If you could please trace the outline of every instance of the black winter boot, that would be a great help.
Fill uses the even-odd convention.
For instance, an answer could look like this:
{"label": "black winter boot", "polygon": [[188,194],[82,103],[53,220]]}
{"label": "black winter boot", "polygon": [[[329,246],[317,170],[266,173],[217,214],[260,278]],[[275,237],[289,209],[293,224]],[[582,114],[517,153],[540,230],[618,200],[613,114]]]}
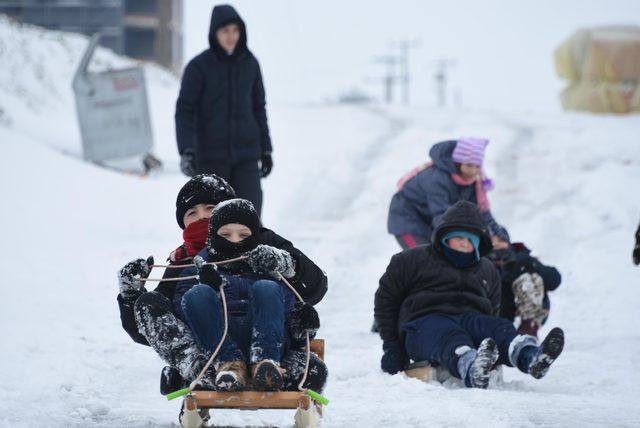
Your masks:
{"label": "black winter boot", "polygon": [[470,367],[465,377],[465,385],[469,387],[485,389],[488,387],[490,376],[490,372],[499,358],[499,353],[496,342],[491,338],[485,338],[478,348],[476,357]]}
{"label": "black winter boot", "polygon": [[[281,361],[281,366],[285,371],[283,389],[289,391],[296,391],[304,373],[306,358],[306,350],[292,350],[287,353]],[[321,393],[325,386],[328,375],[328,369],[325,363],[315,354],[311,352],[308,374],[303,387]]]}
{"label": "black winter boot", "polygon": [[552,329],[539,346],[537,353],[530,364],[528,370],[529,374],[535,378],[539,379],[545,376],[550,366],[562,352],[564,345],[564,331],[560,328],[557,327]]}
{"label": "black winter boot", "polygon": [[162,370],[161,374],[160,383],[160,389],[161,395],[165,395],[183,388],[187,386],[187,382],[183,379],[178,370],[174,368],[169,366],[165,366]]}

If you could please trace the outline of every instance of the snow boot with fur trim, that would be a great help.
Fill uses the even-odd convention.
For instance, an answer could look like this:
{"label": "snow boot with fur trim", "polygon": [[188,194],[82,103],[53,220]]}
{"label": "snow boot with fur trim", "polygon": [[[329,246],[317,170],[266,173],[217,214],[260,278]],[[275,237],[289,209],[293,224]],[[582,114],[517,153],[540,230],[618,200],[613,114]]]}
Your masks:
{"label": "snow boot with fur trim", "polygon": [[217,368],[217,373],[215,379],[215,388],[219,391],[241,391],[247,386],[247,367],[244,361],[237,360],[239,361],[223,362]]}

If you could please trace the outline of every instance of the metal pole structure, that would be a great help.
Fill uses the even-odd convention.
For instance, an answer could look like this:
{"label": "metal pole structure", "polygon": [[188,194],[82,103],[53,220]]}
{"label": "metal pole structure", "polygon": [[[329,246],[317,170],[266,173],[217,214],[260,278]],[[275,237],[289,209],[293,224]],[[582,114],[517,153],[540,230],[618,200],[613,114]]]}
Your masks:
{"label": "metal pole structure", "polygon": [[386,65],[386,73],[382,80],[383,82],[383,96],[387,104],[391,104],[393,101],[394,88],[397,77],[395,71],[395,66],[398,62],[398,58],[392,55],[383,55],[375,58],[375,62],[380,63]]}
{"label": "metal pole structure", "polygon": [[420,46],[420,41],[416,40],[401,40],[393,43],[400,51],[400,60],[403,65],[402,77],[403,89],[403,104],[408,105],[410,101],[410,80],[409,57],[409,50]]}
{"label": "metal pole structure", "polygon": [[437,105],[441,108],[445,107],[447,103],[447,87],[449,76],[449,70],[456,65],[456,61],[453,59],[442,58],[437,60],[435,66],[435,72],[434,77],[436,88]]}

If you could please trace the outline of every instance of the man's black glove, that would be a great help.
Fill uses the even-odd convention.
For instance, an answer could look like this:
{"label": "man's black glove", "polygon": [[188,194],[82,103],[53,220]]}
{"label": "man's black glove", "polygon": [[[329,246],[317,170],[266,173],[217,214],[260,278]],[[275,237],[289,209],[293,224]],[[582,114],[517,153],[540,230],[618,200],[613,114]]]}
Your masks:
{"label": "man's black glove", "polygon": [[186,149],[181,156],[180,164],[180,168],[183,174],[190,177],[194,176],[196,174],[195,161],[195,156],[194,151],[190,149]]}
{"label": "man's black glove", "polygon": [[262,178],[266,178],[271,172],[273,167],[273,160],[270,152],[267,152],[262,155],[261,160],[261,176]]}
{"label": "man's black glove", "polygon": [[383,371],[392,375],[404,370],[408,365],[410,361],[402,344],[398,341],[385,341],[383,344],[384,353],[381,359],[381,367]]}
{"label": "man's black glove", "polygon": [[120,293],[123,297],[137,296],[144,287],[144,282],[140,279],[146,279],[149,275],[151,271],[151,267],[154,263],[154,259],[153,256],[149,256],[146,260],[141,258],[131,261],[121,268],[118,274],[118,278]]}
{"label": "man's black glove", "polygon": [[208,285],[216,290],[218,290],[225,280],[222,277],[218,272],[216,266],[211,264],[206,264],[203,258],[199,256],[195,256],[193,260],[198,272],[199,282],[202,284]]}
{"label": "man's black glove", "polygon": [[252,269],[256,274],[263,275],[267,274],[276,276],[275,273],[278,272],[288,279],[295,275],[295,263],[291,255],[285,250],[266,245],[259,245],[247,254],[247,262]]}
{"label": "man's black glove", "polygon": [[290,334],[295,340],[306,341],[306,335],[309,334],[309,339],[312,340],[315,336],[320,325],[319,315],[313,306],[304,302],[296,302],[290,314]]}

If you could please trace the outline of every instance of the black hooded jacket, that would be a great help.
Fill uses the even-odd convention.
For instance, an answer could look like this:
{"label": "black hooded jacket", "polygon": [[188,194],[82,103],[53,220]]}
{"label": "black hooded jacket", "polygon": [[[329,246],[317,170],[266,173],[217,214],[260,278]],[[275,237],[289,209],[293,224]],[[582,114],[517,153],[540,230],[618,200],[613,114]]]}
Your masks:
{"label": "black hooded jacket", "polygon": [[465,230],[479,235],[480,239],[479,251],[481,256],[488,254],[492,247],[479,211],[475,204],[465,201],[460,201],[447,210],[433,233],[432,244],[407,250],[393,256],[385,272],[379,282],[379,287],[375,295],[375,306],[374,313],[381,337],[385,342],[402,339],[401,325],[431,313],[459,314],[470,311],[498,316],[500,308],[500,276],[491,262],[484,257],[476,264],[467,268],[456,268],[445,259],[442,253],[441,238],[450,231],[457,229]]}
{"label": "black hooded jacket", "polygon": [[[213,8],[209,33],[209,48],[191,60],[185,68],[180,91],[176,106],[175,119],[178,148],[181,155],[187,150],[193,150],[195,154],[196,166],[197,171],[206,171],[208,167],[222,163],[234,163],[260,159],[262,154],[272,151],[265,107],[265,93],[260,68],[257,60],[247,47],[247,38],[245,24],[232,6],[220,5]],[[240,29],[240,39],[232,55],[227,54],[216,41],[216,30],[230,23],[237,23]]]}
{"label": "black hooded jacket", "polygon": [[545,265],[536,258],[531,255],[531,251],[522,243],[512,243],[507,249],[499,250],[495,250],[487,256],[494,264],[499,273],[502,280],[502,301],[501,305],[500,316],[513,321],[515,318],[517,309],[515,303],[512,285],[519,276],[525,273],[535,273],[539,275],[543,281],[544,289],[543,308],[550,309],[550,302],[547,292],[555,290],[561,283],[562,278],[560,273],[555,267]]}
{"label": "black hooded jacket", "polygon": [[[320,302],[328,290],[327,278],[324,272],[300,250],[294,247],[292,243],[269,229],[263,227],[260,231],[259,243],[285,250],[295,259],[295,276],[289,280],[306,302],[314,305]],[[119,293],[117,298],[119,307],[122,326],[134,341],[144,345],[148,345],[146,338],[139,332],[135,321],[134,306],[138,296],[126,299]],[[172,303],[178,282],[161,282],[154,291],[159,292]],[[163,278],[179,278],[185,269],[166,269]]]}

